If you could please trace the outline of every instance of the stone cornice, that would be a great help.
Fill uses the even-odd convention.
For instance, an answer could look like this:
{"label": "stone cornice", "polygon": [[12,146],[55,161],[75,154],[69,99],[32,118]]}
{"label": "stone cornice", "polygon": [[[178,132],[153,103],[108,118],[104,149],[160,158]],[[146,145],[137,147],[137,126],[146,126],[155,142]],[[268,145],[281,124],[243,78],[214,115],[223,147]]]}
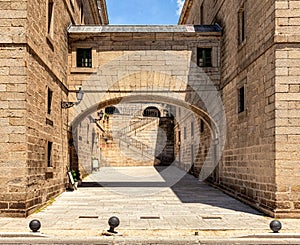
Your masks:
{"label": "stone cornice", "polygon": [[68,28],[68,34],[77,34],[81,33],[85,34],[92,33],[90,34],[105,33],[190,33],[190,34],[194,33],[209,34],[213,33],[216,35],[222,35],[222,28],[218,25],[110,25],[93,25],[95,26],[89,25],[73,25]]}

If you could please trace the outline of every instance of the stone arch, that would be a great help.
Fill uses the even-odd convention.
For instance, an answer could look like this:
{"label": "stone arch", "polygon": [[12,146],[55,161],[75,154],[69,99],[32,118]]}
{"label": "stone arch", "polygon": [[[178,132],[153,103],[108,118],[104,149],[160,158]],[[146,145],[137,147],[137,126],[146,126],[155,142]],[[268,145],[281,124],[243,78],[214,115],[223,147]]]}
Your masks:
{"label": "stone arch", "polygon": [[114,106],[107,106],[104,110],[106,114],[119,114],[120,112],[119,108],[118,108]]}
{"label": "stone arch", "polygon": [[143,116],[148,117],[156,117],[160,118],[161,116],[160,110],[157,107],[153,106],[150,106],[146,107],[143,111]]}
{"label": "stone arch", "polygon": [[191,111],[201,118],[209,129],[211,130],[213,138],[217,138],[220,133],[215,124],[209,115],[205,110],[201,109],[183,101],[178,100],[163,96],[147,96],[131,95],[127,97],[119,97],[102,101],[91,106],[85,110],[80,113],[73,121],[71,125],[73,127],[77,127],[84,118],[97,111],[103,108],[116,105],[122,102],[126,103],[137,102],[155,102],[160,101],[160,102],[168,104],[185,108]]}
{"label": "stone arch", "polygon": [[[98,68],[98,71],[89,76],[83,76],[81,82],[82,89],[85,93],[83,100],[74,110],[72,126],[75,127],[78,122],[88,114],[105,107],[121,103],[132,102],[143,102],[164,103],[184,107],[191,111],[202,118],[211,132],[214,146],[209,149],[210,154],[215,156],[213,165],[217,165],[220,156],[225,144],[226,132],[226,123],[225,114],[221,98],[216,87],[215,81],[211,81],[204,71],[191,61],[189,55],[176,55],[169,53],[162,57],[161,52],[151,51],[140,51],[124,55]],[[146,66],[141,63],[141,57],[146,55],[148,59],[157,59],[159,54],[160,59],[164,59],[165,66],[161,67]],[[203,174],[203,179],[209,175],[209,171]],[[130,67],[125,66],[128,62],[132,62]],[[209,169],[212,167],[210,162],[206,167]]]}
{"label": "stone arch", "polygon": [[[207,158],[211,160],[206,160],[206,164],[203,165],[204,173],[202,173],[203,177],[199,175],[199,179],[203,180],[207,178],[211,173],[216,166],[219,159],[218,155],[214,155],[219,151],[220,145],[219,146],[220,137],[219,139],[220,133],[216,124],[206,111],[200,108],[180,100],[169,98],[165,96],[146,96],[133,95],[126,97],[120,97],[111,99],[97,103],[92,106],[84,111],[79,115],[75,118],[72,124],[72,128],[76,128],[79,123],[90,114],[108,106],[113,106],[118,104],[122,102],[126,103],[139,102],[155,102],[160,101],[160,102],[168,104],[185,108],[189,110],[202,119],[207,127],[210,131],[212,140],[212,145],[207,154]],[[215,162],[212,162],[211,159],[214,159]]]}

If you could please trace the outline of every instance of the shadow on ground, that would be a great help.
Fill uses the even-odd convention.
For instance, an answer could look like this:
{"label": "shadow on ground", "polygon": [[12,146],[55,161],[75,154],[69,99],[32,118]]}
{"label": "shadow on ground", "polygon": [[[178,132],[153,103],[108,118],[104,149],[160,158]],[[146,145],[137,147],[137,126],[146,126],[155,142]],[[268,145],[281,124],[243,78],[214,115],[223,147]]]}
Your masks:
{"label": "shadow on ground", "polygon": [[[131,176],[131,178],[126,177],[116,170],[109,180],[100,174],[96,181],[83,181],[80,188],[99,188],[103,187],[110,188],[140,189],[142,192],[148,188],[165,189],[169,187],[182,203],[199,203],[222,208],[258,215],[263,215],[263,214],[247,205],[229,196],[217,189],[204,182],[199,181],[197,178],[175,167],[162,167],[155,167],[157,176],[153,177],[145,177],[143,178]],[[138,194],[138,191],[134,192]]]}

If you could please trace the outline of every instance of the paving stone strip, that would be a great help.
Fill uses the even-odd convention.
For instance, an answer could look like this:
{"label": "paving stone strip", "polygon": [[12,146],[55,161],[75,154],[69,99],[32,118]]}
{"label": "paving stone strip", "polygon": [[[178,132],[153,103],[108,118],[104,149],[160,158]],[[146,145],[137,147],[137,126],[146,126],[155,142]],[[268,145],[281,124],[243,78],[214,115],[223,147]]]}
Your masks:
{"label": "paving stone strip", "polygon": [[[130,239],[134,237],[163,238],[187,239],[198,244],[198,238],[222,237],[226,238],[248,236],[260,234],[270,234],[269,224],[272,219],[227,195],[190,175],[186,175],[176,183],[169,187],[162,186],[157,188],[157,182],[172,183],[172,179],[166,179],[161,176],[159,168],[149,167],[125,167],[121,168],[106,168],[92,174],[83,180],[83,186],[72,192],[65,192],[61,195],[49,206],[25,219],[19,218],[0,218],[0,233],[4,234],[1,239],[9,232],[16,234],[29,233],[28,225],[30,220],[37,219],[41,221],[41,234],[54,237],[66,237],[70,239],[84,237],[94,237],[101,238],[102,231],[109,229],[108,220],[111,216],[117,216],[120,220],[120,225],[115,230],[123,234],[123,239]],[[300,227],[300,220],[294,219],[282,219],[283,228],[280,234],[297,234]],[[100,183],[103,187],[85,187],[92,182]],[[174,169],[174,173],[178,173],[179,169]],[[135,173],[139,173],[139,177],[135,178]],[[177,177],[169,175],[168,178]],[[111,184],[115,182],[121,185]],[[298,235],[294,235],[295,240]]]}

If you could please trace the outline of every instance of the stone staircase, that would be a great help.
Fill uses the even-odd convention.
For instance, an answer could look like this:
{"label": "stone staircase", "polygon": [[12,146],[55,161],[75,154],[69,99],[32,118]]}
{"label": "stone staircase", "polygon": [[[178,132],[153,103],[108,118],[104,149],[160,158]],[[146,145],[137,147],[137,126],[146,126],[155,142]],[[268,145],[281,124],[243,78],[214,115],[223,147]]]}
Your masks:
{"label": "stone staircase", "polygon": [[150,166],[157,165],[161,162],[155,157],[159,150],[158,138],[159,126],[159,118],[139,117],[135,117],[119,114],[115,114],[109,117],[109,133],[111,136],[107,141],[104,149],[102,149],[102,166]]}

